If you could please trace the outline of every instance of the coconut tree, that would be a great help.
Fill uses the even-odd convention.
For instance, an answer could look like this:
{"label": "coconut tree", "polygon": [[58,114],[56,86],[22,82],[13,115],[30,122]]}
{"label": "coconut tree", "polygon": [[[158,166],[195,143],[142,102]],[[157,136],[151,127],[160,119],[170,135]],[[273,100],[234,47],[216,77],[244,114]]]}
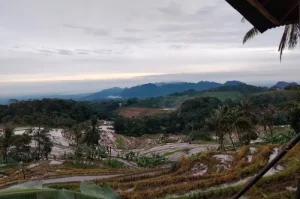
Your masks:
{"label": "coconut tree", "polygon": [[0,137],[0,143],[2,155],[5,163],[7,163],[8,157],[8,151],[11,146],[12,146],[14,139],[14,128],[12,126],[8,125],[6,125],[3,131],[3,133]]}
{"label": "coconut tree", "polygon": [[[280,53],[280,59],[282,59],[282,56],[283,52],[286,48],[290,49],[294,49],[297,45],[300,37],[300,27],[299,23],[295,23],[295,24],[286,25],[283,32],[279,45],[278,50]],[[253,38],[260,33],[255,27],[253,27],[246,33],[243,39],[243,43],[245,44],[248,41]],[[242,20],[242,22],[246,21],[244,17]]]}
{"label": "coconut tree", "polygon": [[208,128],[208,130],[215,132],[215,134],[218,139],[220,147],[220,149],[225,149],[224,144],[224,137],[225,133],[227,130],[226,126],[224,124],[226,123],[225,120],[226,107],[224,106],[220,106],[216,109],[215,109],[210,117],[205,119],[206,124]]}
{"label": "coconut tree", "polygon": [[276,115],[276,110],[274,106],[273,105],[268,105],[266,108],[265,107],[263,112],[265,123],[268,127],[269,131],[270,129],[271,136],[273,139],[273,128],[274,124],[273,124],[275,113]]}
{"label": "coconut tree", "polygon": [[254,108],[253,104],[249,100],[245,99],[241,101],[240,102],[239,106],[240,108],[243,116],[244,117],[239,119],[239,129],[246,133],[246,138],[244,135],[242,140],[247,141],[244,143],[249,144],[251,140],[254,136],[253,128],[253,124],[252,120],[255,115],[253,112]]}
{"label": "coconut tree", "polygon": [[96,145],[98,145],[100,137],[100,132],[98,128],[98,118],[95,116],[93,116],[91,120],[91,126],[90,126],[86,129],[85,134],[83,139],[83,143],[87,144],[90,147],[95,148]]}

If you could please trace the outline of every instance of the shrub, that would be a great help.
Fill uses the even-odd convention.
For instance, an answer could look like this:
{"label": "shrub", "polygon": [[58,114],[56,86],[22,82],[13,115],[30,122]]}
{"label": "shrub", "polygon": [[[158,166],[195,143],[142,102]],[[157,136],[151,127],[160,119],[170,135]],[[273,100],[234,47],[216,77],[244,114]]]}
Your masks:
{"label": "shrub", "polygon": [[163,164],[166,163],[167,159],[164,156],[157,153],[153,153],[152,156],[148,157],[150,156],[141,156],[137,158],[137,165],[140,167],[148,167],[152,168]]}
{"label": "shrub", "polygon": [[126,167],[124,163],[116,159],[109,159],[105,161],[106,165],[112,168],[118,169],[123,168],[125,168]]}

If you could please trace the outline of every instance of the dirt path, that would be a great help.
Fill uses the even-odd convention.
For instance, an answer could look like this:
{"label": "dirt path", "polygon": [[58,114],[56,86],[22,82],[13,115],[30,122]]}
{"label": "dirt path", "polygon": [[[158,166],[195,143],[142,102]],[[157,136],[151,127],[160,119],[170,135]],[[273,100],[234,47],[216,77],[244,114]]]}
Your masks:
{"label": "dirt path", "polygon": [[51,179],[43,180],[42,181],[43,184],[48,184],[59,183],[70,182],[74,182],[89,181],[99,179],[104,179],[116,177],[120,176],[122,175],[97,175],[95,176],[76,176],[60,178]]}
{"label": "dirt path", "polygon": [[138,149],[132,150],[135,152],[140,154],[141,155],[150,155],[153,153],[158,153],[162,155],[164,155],[168,154],[169,161],[170,160],[174,161],[179,160],[181,156],[192,156],[198,154],[198,153],[207,151],[217,147],[219,145],[211,144],[199,144],[179,143],[166,143],[168,144],[164,144],[158,145],[148,149]]}

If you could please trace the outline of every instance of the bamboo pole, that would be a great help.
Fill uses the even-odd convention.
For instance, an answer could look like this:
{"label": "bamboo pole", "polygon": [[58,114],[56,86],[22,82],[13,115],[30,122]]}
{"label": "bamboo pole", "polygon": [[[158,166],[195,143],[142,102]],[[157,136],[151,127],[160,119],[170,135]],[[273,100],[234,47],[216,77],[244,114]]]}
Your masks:
{"label": "bamboo pole", "polygon": [[296,199],[300,199],[300,180],[299,176],[296,177],[297,185],[297,190],[296,195]]}
{"label": "bamboo pole", "polygon": [[253,177],[249,183],[245,185],[246,186],[230,199],[238,199],[242,196],[259,180],[264,176],[264,174],[268,172],[279,160],[285,156],[287,152],[293,148],[300,140],[300,132],[296,137],[291,140],[283,149],[283,150],[279,152],[277,156],[269,163],[258,173]]}

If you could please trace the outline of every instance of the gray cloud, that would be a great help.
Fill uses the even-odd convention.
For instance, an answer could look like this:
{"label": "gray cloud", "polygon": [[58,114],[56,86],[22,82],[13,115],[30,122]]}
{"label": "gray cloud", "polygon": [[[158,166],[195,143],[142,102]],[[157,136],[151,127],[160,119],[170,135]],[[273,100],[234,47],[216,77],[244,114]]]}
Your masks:
{"label": "gray cloud", "polygon": [[142,30],[141,29],[133,28],[124,28],[123,31],[129,33],[133,33],[142,32]]}
{"label": "gray cloud", "polygon": [[[42,88],[33,86],[36,82],[24,89],[21,83],[11,83],[15,80],[25,80],[38,78],[53,79],[57,78],[84,77],[119,73],[124,74],[144,73],[169,74],[173,75],[147,77],[142,80],[114,80],[109,84],[95,83],[93,89],[121,85],[130,85],[147,81],[200,80],[205,79],[220,80],[225,78],[246,80],[250,82],[280,79],[285,80],[297,80],[294,74],[299,74],[299,48],[292,52],[286,52],[280,64],[277,48],[283,28],[272,29],[243,45],[242,40],[244,33],[251,28],[251,24],[240,22],[241,15],[223,0],[154,0],[150,1],[130,0],[126,1],[114,0],[109,1],[101,0],[88,2],[69,0],[36,1],[32,0],[25,1],[9,0],[0,9],[1,16],[0,21],[1,42],[0,47],[0,86],[2,91],[14,93],[23,92],[43,92]],[[49,91],[59,91],[67,92],[71,85],[58,82],[52,88],[48,82]],[[92,89],[86,84],[81,82],[79,86],[72,87],[73,92]],[[212,75],[203,76],[191,74],[208,73]],[[13,13],[23,13],[17,16]],[[9,82],[15,86],[10,87]],[[43,85],[42,79],[39,85]]]}
{"label": "gray cloud", "polygon": [[146,38],[133,37],[127,36],[129,37],[118,37],[114,39],[118,42],[133,44],[138,43],[140,43],[146,41]]}
{"label": "gray cloud", "polygon": [[64,24],[63,26],[67,28],[76,29],[80,30],[87,34],[90,34],[96,36],[105,36],[109,34],[109,32],[107,30],[103,29],[96,28],[84,26],[78,26],[70,24]]}
{"label": "gray cloud", "polygon": [[189,47],[187,45],[183,45],[173,44],[174,45],[169,45],[170,50],[171,49],[180,50],[181,49]]}

